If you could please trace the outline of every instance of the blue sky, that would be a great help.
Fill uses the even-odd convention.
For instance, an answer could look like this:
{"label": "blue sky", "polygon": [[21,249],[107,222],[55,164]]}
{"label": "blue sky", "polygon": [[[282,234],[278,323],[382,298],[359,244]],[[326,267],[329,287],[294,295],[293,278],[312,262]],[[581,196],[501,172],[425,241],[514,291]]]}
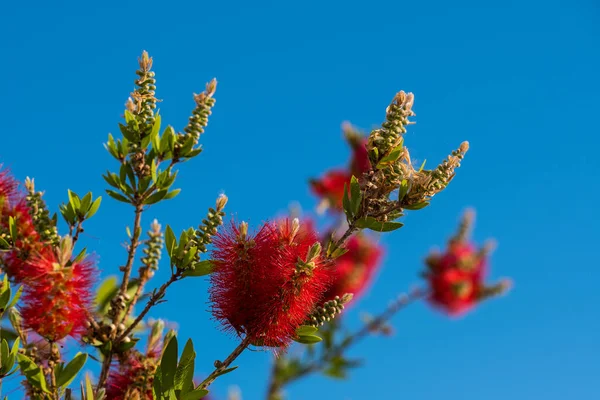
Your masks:
{"label": "blue sky", "polygon": [[[511,276],[516,284],[510,296],[489,302],[463,319],[453,321],[419,304],[394,317],[395,337],[368,339],[351,351],[367,360],[345,383],[318,377],[290,386],[289,399],[446,398],[466,400],[595,398],[600,395],[597,383],[600,327],[597,248],[600,238],[598,133],[600,8],[594,1],[424,1],[184,2],[141,2],[9,2],[0,6],[0,113],[2,124],[0,159],[20,178],[34,176],[52,208],[66,200],[67,190],[103,192],[101,173],[115,165],[101,146],[110,131],[115,133],[128,93],[132,90],[137,57],[144,48],[154,57],[162,120],[182,130],[193,105],[192,96],[213,76],[219,80],[213,117],[202,141],[205,152],[191,163],[182,166],[178,186],[184,191],[175,199],[150,209],[144,218],[146,228],[154,217],[178,230],[198,223],[218,194],[225,192],[230,197],[229,210],[255,224],[283,211],[295,200],[309,211],[316,205],[305,182],[330,167],[344,164],[348,155],[339,129],[345,119],[368,130],[382,121],[386,105],[399,89],[415,92],[417,118],[405,139],[413,157],[434,164],[465,139],[472,147],[455,180],[427,209],[407,215],[404,229],[383,237],[388,257],[371,292],[346,316],[349,324],[357,327],[360,310],[378,312],[396,294],[417,283],[423,257],[432,246],[444,244],[464,207],[471,206],[479,212],[475,239],[495,238],[500,244],[492,259],[493,277]],[[205,280],[181,281],[154,314],[178,321],[180,338],[192,337],[201,350],[197,364],[198,373],[208,373],[214,359],[223,358],[235,345],[235,339],[223,335],[209,318]],[[131,210],[105,197],[101,210],[86,226],[85,244],[97,253],[104,276],[114,273],[124,259],[125,226],[131,224]],[[240,369],[215,383],[214,392],[223,399],[229,385],[238,383],[246,400],[263,398],[270,360],[268,352],[247,352],[239,360]],[[169,274],[166,264],[153,281],[156,286]]]}

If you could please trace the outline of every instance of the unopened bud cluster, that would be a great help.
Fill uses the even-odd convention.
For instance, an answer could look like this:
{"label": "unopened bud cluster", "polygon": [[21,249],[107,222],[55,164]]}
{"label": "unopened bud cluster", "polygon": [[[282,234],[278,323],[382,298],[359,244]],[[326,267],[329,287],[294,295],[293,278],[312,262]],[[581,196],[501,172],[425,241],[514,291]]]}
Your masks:
{"label": "unopened bud cluster", "polygon": [[56,226],[56,221],[50,217],[50,213],[42,197],[43,193],[35,191],[34,179],[26,178],[25,185],[27,192],[25,199],[35,228],[43,241],[56,245],[60,241]]}
{"label": "unopened bud cluster", "polygon": [[141,260],[143,265],[140,269],[140,277],[146,280],[152,277],[154,271],[158,270],[158,266],[161,256],[161,252],[163,245],[163,234],[161,230],[161,226],[156,219],[151,225],[151,229],[148,233],[148,238],[145,243],[146,247],[142,250],[145,256]]}
{"label": "unopened bud cluster", "polygon": [[316,308],[309,316],[305,324],[310,326],[317,327],[321,326],[327,322],[331,321],[333,319],[343,311],[346,303],[347,303],[352,299],[353,295],[348,293],[341,297],[337,296],[332,300],[326,301],[323,305]]}
{"label": "unopened bud cluster", "polygon": [[218,227],[222,225],[225,214],[223,210],[229,199],[223,193],[217,200],[215,208],[210,207],[206,218],[202,220],[202,223],[195,232],[195,239],[198,252],[204,253],[208,250],[206,246],[212,242],[212,236],[216,235]]}
{"label": "unopened bud cluster", "polygon": [[200,135],[204,133],[204,130],[208,123],[208,118],[211,114],[211,110],[216,101],[213,96],[216,90],[217,82],[215,78],[206,84],[206,89],[202,93],[194,95],[194,98],[196,105],[189,119],[188,125],[184,128],[185,134],[192,136],[194,140],[194,144],[197,144]]}

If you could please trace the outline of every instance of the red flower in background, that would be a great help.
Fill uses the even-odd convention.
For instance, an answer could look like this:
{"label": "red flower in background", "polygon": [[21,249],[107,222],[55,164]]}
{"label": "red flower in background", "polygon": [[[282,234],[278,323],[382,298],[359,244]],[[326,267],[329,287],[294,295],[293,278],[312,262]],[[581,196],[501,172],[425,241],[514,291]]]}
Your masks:
{"label": "red flower in background", "polygon": [[22,300],[23,304],[21,311],[25,327],[31,329],[41,336],[51,341],[57,341],[69,335],[77,337],[84,332],[92,296],[92,286],[94,282],[94,268],[92,262],[88,260],[73,262],[69,265],[61,265],[56,254],[47,247],[43,252],[30,261],[30,276],[26,283]]}
{"label": "red flower in background", "polygon": [[276,223],[267,223],[253,236],[247,234],[247,225],[235,226],[218,234],[214,243],[213,258],[215,262],[215,268],[211,278],[210,298],[213,304],[213,316],[227,328],[248,336],[252,344],[273,347],[285,347],[295,336],[296,328],[305,322],[308,316],[320,302],[331,281],[331,270],[322,256],[317,234],[310,223],[300,225],[297,219],[293,221],[287,219]]}
{"label": "red flower in background", "polygon": [[322,199],[327,201],[330,208],[341,211],[343,209],[342,205],[344,193],[344,186],[349,187],[351,176],[348,172],[341,170],[333,170],[326,173],[321,179],[310,181],[313,193]]}
{"label": "red flower in background", "polygon": [[353,300],[359,297],[367,288],[371,282],[380,264],[383,252],[382,247],[370,240],[367,236],[358,234],[351,237],[345,246],[348,251],[335,260],[334,271],[334,278],[333,283],[325,295],[325,300],[331,300],[338,296],[341,298],[345,293],[351,293],[354,295]]}
{"label": "red flower in background", "polygon": [[343,205],[344,187],[349,188],[351,178],[353,175],[360,179],[363,174],[371,169],[371,165],[368,156],[366,146],[367,140],[364,138],[353,137],[348,140],[352,148],[352,156],[348,170],[335,169],[326,172],[322,178],[313,180],[310,182],[313,193],[326,202],[328,207],[336,211],[343,211]]}
{"label": "red flower in background", "polygon": [[17,194],[18,183],[10,174],[8,170],[2,170],[0,173],[0,214],[1,216],[4,206],[5,202],[15,202]]}
{"label": "red flower in background", "polygon": [[471,309],[483,299],[504,293],[510,286],[510,280],[503,280],[491,286],[487,286],[484,281],[487,271],[487,255],[490,250],[488,245],[478,249],[468,241],[468,235],[474,216],[473,212],[467,212],[463,217],[458,233],[450,239],[447,250],[442,254],[434,253],[429,256],[426,261],[428,268],[424,275],[428,282],[430,291],[429,300],[432,305],[449,314],[454,316],[463,314]]}
{"label": "red flower in background", "polygon": [[448,250],[443,254],[429,260],[430,268],[427,278],[429,282],[431,292],[430,301],[433,305],[442,309],[451,315],[459,315],[469,310],[477,303],[484,288],[484,280],[486,261],[484,256],[475,250],[471,244],[451,241]]}

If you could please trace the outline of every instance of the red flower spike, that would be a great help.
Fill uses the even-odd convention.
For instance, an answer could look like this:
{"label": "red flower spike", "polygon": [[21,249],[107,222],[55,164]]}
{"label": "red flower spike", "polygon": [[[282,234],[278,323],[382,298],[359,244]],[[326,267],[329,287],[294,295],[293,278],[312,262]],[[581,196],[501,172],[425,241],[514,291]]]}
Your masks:
{"label": "red flower spike", "polygon": [[325,295],[325,300],[331,300],[338,296],[341,298],[345,293],[351,293],[354,295],[353,300],[360,296],[369,286],[380,264],[383,253],[382,247],[371,241],[365,235],[354,235],[348,241],[346,245],[347,252],[335,260],[334,269],[334,279],[332,285]]}
{"label": "red flower spike", "polygon": [[297,219],[292,221],[286,219],[276,224],[266,223],[255,236],[247,236],[247,226],[233,227],[217,235],[213,257],[215,261],[215,269],[211,277],[210,297],[213,304],[213,316],[223,324],[225,329],[249,336],[252,344],[271,347],[286,347],[295,336],[296,328],[305,322],[308,316],[320,302],[331,281],[331,269],[321,254],[321,250],[317,235],[309,223],[301,225]]}
{"label": "red flower spike", "polygon": [[49,341],[56,341],[68,336],[78,337],[85,332],[88,312],[91,306],[92,290],[95,272],[92,262],[88,260],[73,263],[67,266],[61,266],[55,253],[49,249],[44,250],[29,263],[29,275],[22,300],[24,305],[21,309],[24,325]]}
{"label": "red flower spike", "polygon": [[4,207],[4,203],[9,202],[7,203],[15,202],[17,198],[18,192],[18,183],[10,174],[8,170],[2,170],[0,173],[0,214],[1,216]]}

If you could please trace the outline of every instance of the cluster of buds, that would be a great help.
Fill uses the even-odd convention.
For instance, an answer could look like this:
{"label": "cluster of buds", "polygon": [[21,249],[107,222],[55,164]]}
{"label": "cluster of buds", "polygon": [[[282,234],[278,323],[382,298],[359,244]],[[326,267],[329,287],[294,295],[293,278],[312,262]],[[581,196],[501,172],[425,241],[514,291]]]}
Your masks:
{"label": "cluster of buds", "polygon": [[50,214],[42,197],[43,193],[35,191],[34,179],[26,178],[25,183],[27,194],[25,198],[35,229],[40,235],[42,240],[57,246],[59,239],[56,224],[56,220],[50,217]]}
{"label": "cluster of buds", "polygon": [[226,195],[222,194],[217,199],[215,208],[209,208],[209,211],[205,219],[203,219],[202,223],[195,232],[195,244],[199,252],[204,253],[208,251],[206,246],[212,243],[212,237],[217,234],[218,227],[223,224],[223,218],[225,215],[224,209],[227,203],[228,199]]}
{"label": "cluster of buds", "polygon": [[[117,324],[101,320],[99,321],[93,321],[91,320],[86,323],[87,331],[85,335],[82,339],[85,342],[100,345],[116,339],[122,335],[125,331],[126,327],[124,323],[119,323]],[[131,340],[128,336],[122,339],[124,343],[129,343]]]}
{"label": "cluster of buds", "polygon": [[332,320],[344,310],[346,304],[352,300],[353,294],[347,293],[341,297],[337,296],[331,300],[327,301],[320,306],[315,308],[315,309],[309,316],[307,320],[304,324],[305,325],[316,327],[322,326],[323,324]]}
{"label": "cluster of buds", "polygon": [[427,269],[424,275],[429,285],[429,302],[450,315],[460,315],[473,308],[476,304],[484,299],[504,293],[510,286],[510,281],[504,279],[493,285],[486,285],[484,281],[487,273],[487,257],[490,250],[489,244],[479,249],[469,242],[469,233],[473,218],[473,212],[466,212],[459,227],[457,234],[449,240],[447,251],[442,253],[434,252],[426,260]]}
{"label": "cluster of buds", "polygon": [[213,96],[216,90],[217,82],[215,78],[206,84],[206,89],[202,93],[193,95],[196,106],[192,112],[188,124],[184,129],[187,135],[191,136],[193,138],[194,144],[197,144],[200,136],[204,131],[208,123],[208,118],[212,112],[211,110],[216,101]]}
{"label": "cluster of buds", "polygon": [[107,313],[108,317],[114,320],[116,316],[119,316],[127,307],[128,302],[131,301],[131,296],[126,293],[122,294],[119,294],[112,299],[110,303],[110,307]]}
{"label": "cluster of buds", "polygon": [[139,270],[139,276],[142,281],[147,281],[153,276],[155,271],[158,270],[158,265],[161,257],[161,253],[164,240],[163,239],[163,234],[161,230],[161,226],[156,219],[151,223],[151,228],[148,232],[148,238],[145,242],[146,247],[142,250],[145,256],[141,258],[142,265]]}

